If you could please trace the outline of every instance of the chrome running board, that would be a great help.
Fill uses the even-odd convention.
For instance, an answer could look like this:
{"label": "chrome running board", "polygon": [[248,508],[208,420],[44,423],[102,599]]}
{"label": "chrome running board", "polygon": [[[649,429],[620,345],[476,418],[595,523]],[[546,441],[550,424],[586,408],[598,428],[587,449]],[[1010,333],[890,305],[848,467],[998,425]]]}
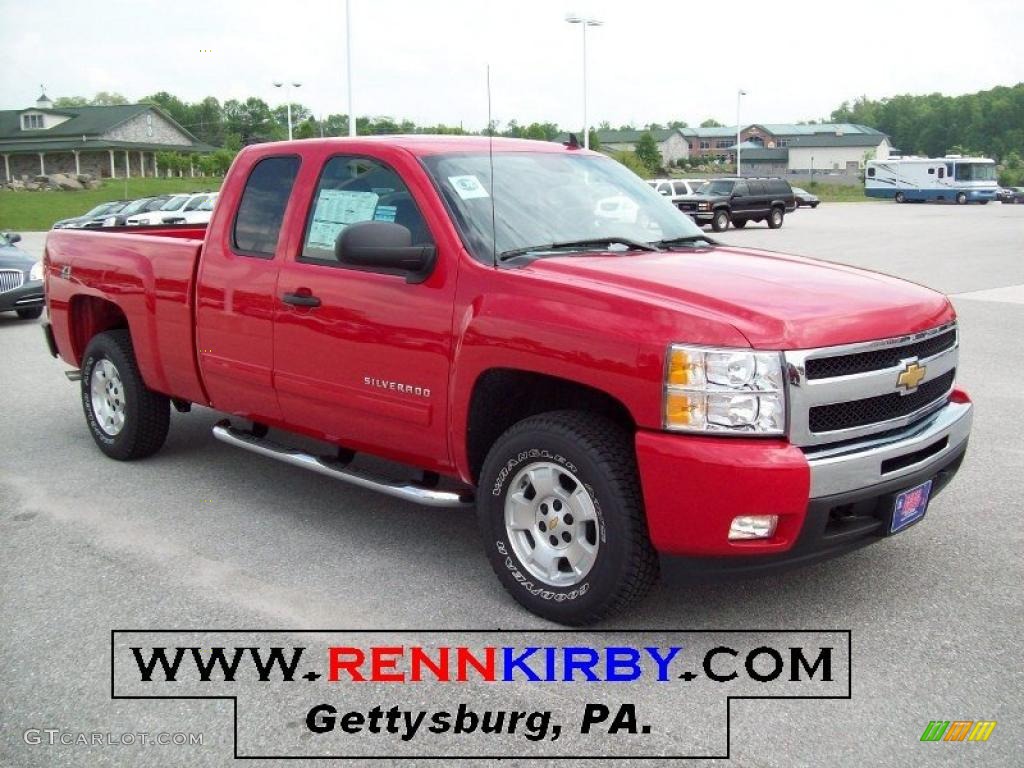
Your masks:
{"label": "chrome running board", "polygon": [[328,457],[317,457],[235,428],[225,420],[213,427],[213,436],[222,442],[271,458],[397,498],[432,507],[463,507],[473,504],[473,496],[470,491],[440,490],[415,484],[391,480],[347,468],[347,464]]}

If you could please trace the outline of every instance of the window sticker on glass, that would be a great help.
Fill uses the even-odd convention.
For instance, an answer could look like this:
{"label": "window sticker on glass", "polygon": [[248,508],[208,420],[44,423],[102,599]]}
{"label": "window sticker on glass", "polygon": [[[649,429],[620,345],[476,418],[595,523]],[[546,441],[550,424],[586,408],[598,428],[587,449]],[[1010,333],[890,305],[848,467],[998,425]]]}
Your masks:
{"label": "window sticker on glass", "polygon": [[396,222],[397,206],[391,205],[378,205],[373,216],[373,220],[387,222]]}
{"label": "window sticker on glass", "polygon": [[338,236],[347,225],[373,219],[379,197],[375,192],[321,189],[318,197],[308,239],[308,245],[333,249]]}
{"label": "window sticker on glass", "polygon": [[459,196],[463,199],[485,198],[489,196],[486,190],[476,175],[460,175],[458,176],[449,176],[448,179]]}

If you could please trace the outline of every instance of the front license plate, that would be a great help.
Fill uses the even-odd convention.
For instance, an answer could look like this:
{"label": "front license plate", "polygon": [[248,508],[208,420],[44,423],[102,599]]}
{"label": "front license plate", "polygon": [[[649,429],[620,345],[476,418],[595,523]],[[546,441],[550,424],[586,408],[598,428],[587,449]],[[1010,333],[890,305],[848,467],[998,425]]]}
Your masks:
{"label": "front license plate", "polygon": [[899,494],[895,500],[890,528],[890,533],[896,533],[921,519],[925,514],[932,484],[932,479],[922,484]]}

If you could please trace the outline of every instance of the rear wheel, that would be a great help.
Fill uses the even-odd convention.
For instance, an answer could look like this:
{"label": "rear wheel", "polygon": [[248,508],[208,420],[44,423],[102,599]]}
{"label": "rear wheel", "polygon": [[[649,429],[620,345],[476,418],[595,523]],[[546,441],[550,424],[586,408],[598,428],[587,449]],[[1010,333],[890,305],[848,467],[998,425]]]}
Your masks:
{"label": "rear wheel", "polygon": [[715,213],[712,222],[712,229],[717,232],[725,231],[728,227],[730,219],[728,214],[724,209]]}
{"label": "rear wheel", "polygon": [[768,226],[772,229],[778,229],[783,225],[784,215],[783,209],[777,206],[772,208],[768,218]]}
{"label": "rear wheel", "polygon": [[481,471],[477,507],[480,527],[491,566],[507,591],[529,611],[550,620],[569,625],[591,624],[643,598],[658,576],[658,561],[648,535],[632,440],[627,430],[601,415],[575,411],[558,411],[527,418],[507,430],[491,448]]}
{"label": "rear wheel", "polygon": [[109,457],[120,460],[131,460],[149,456],[161,448],[167,436],[169,425],[170,404],[168,397],[147,389],[138,370],[129,333],[125,329],[100,333],[90,341],[83,356],[81,386],[82,405],[91,434],[98,447]]}
{"label": "rear wheel", "polygon": [[42,307],[36,307],[32,308],[16,309],[17,315],[20,319],[28,320],[37,319],[42,315],[43,309]]}
{"label": "rear wheel", "polygon": [[901,204],[906,202],[906,199],[904,193],[898,190],[894,198],[896,202]]}
{"label": "rear wheel", "polygon": [[956,200],[957,204],[962,205],[967,204],[968,200],[966,194],[963,192],[959,192],[956,196]]}

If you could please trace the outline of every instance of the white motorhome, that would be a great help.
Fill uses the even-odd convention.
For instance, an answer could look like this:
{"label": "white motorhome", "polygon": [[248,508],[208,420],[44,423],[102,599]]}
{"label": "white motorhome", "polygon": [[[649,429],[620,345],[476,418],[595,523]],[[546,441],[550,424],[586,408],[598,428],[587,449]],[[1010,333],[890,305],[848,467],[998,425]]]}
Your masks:
{"label": "white motorhome", "polygon": [[983,204],[996,199],[997,187],[995,162],[988,158],[948,155],[942,158],[928,158],[911,156],[867,161],[865,168],[865,192],[867,196],[894,199],[898,202],[917,201],[954,201],[960,204],[975,202]]}

